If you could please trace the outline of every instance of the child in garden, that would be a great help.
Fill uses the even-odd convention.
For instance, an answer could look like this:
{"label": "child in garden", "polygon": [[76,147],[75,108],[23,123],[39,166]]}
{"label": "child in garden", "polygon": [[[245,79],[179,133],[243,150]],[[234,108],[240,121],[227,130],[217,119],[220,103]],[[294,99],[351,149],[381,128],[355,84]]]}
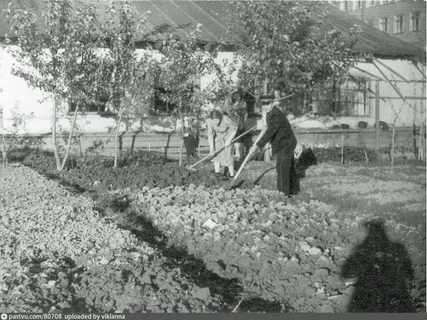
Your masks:
{"label": "child in garden", "polygon": [[192,156],[197,160],[199,160],[198,153],[197,155],[197,150],[199,142],[199,134],[198,130],[194,125],[193,119],[189,119],[188,121],[188,125],[184,127],[184,136],[183,134],[184,145],[186,149],[187,165],[190,166],[191,164],[191,156]]}
{"label": "child in garden", "polygon": [[217,177],[221,177],[221,167],[228,167],[228,176],[223,178],[228,179],[234,177],[234,147],[231,142],[235,136],[238,128],[237,126],[228,115],[224,114],[218,110],[212,110],[209,117],[206,121],[208,141],[210,149],[210,154],[214,154],[216,150],[224,149],[213,159],[214,165],[214,171]]}
{"label": "child in garden", "polygon": [[[245,123],[248,117],[247,108],[246,102],[242,100],[241,96],[239,92],[234,92],[231,97],[227,112],[238,127],[236,135],[237,137],[245,132]],[[236,154],[237,161],[241,160],[245,156],[244,147],[244,138],[246,137],[242,137],[235,141],[234,146]]]}

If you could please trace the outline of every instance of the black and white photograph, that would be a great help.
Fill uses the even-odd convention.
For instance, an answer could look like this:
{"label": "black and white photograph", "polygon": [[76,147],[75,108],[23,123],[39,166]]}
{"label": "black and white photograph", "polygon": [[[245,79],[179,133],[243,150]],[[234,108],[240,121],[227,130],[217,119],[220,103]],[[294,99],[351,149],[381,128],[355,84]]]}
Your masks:
{"label": "black and white photograph", "polygon": [[142,314],[314,314],[426,314],[426,0],[345,0],[331,1],[251,0],[0,0],[0,320],[122,320]]}

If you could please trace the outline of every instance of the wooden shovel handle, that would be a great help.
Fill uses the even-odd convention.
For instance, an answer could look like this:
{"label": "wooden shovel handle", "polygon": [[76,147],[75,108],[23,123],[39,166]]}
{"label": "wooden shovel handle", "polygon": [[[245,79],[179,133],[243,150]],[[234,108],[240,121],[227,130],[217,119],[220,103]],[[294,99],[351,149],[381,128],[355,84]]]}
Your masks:
{"label": "wooden shovel handle", "polygon": [[[236,180],[242,171],[244,167],[249,160],[252,156],[253,155],[250,151],[248,154],[241,165],[239,169],[235,175],[233,179],[233,182],[236,181]],[[254,143],[255,144],[257,144],[264,134],[266,132],[267,128],[266,126],[261,132]]]}

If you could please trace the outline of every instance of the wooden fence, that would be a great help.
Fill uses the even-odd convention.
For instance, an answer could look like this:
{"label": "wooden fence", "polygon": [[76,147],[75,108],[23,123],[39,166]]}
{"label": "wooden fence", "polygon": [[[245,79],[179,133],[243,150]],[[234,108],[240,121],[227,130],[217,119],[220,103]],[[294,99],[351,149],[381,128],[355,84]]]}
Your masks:
{"label": "wooden fence", "polygon": [[[376,129],[310,129],[294,131],[299,144],[315,146],[319,144],[337,146],[344,144],[350,146],[363,146],[374,150],[376,146]],[[179,134],[151,133],[138,131],[136,132],[124,132],[120,135],[119,146],[120,151],[133,150],[144,150],[161,153],[172,159],[178,159],[182,142]],[[73,139],[71,153],[82,155],[89,152],[98,152],[105,155],[114,155],[114,133],[85,133],[76,135]],[[419,136],[420,128],[394,128],[394,147],[396,156],[402,153],[412,154],[418,158],[425,160],[425,151],[419,150],[425,150],[425,137]],[[45,149],[52,149],[51,134],[31,135],[9,136],[6,137],[9,146],[16,145],[22,146],[39,147]],[[393,140],[393,131],[381,131],[379,137],[379,148],[390,148]],[[208,153],[209,149],[206,134],[202,131],[199,146],[199,154],[203,156]],[[259,131],[248,136],[245,140],[245,145],[249,148]],[[66,146],[68,135],[58,135],[59,145]]]}

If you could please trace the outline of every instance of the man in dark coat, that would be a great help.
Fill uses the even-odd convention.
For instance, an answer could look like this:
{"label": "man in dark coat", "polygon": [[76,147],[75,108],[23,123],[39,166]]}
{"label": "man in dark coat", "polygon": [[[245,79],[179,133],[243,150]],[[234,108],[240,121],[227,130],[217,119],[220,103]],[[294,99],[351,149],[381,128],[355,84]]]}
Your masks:
{"label": "man in dark coat", "polygon": [[267,129],[258,143],[251,148],[251,153],[254,154],[258,148],[262,149],[268,142],[271,142],[272,155],[276,155],[277,187],[280,192],[282,192],[289,197],[299,192],[299,188],[298,181],[295,169],[294,158],[294,152],[297,142],[291,126],[284,113],[278,108],[276,103],[271,102],[270,104],[263,105],[262,110],[266,113]]}

